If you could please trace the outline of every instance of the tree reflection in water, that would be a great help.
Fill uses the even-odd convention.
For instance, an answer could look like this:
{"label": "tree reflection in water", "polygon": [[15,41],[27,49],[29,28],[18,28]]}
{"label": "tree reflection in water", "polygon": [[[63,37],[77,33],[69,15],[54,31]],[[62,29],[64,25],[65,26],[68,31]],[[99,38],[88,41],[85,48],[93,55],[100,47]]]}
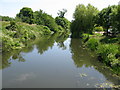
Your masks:
{"label": "tree reflection in water", "polygon": [[88,50],[85,48],[84,47],[82,44],[82,40],[78,39],[71,39],[70,48],[71,48],[72,58],[73,59],[76,66],[77,67],[79,68],[84,66],[87,67],[93,67],[98,71],[104,75],[107,79],[108,81],[112,82],[116,85],[120,85],[120,78],[119,77],[115,77],[112,71],[109,71],[111,70],[104,65],[102,64],[104,63],[99,62],[97,59],[97,55],[95,53],[90,51],[91,50]]}
{"label": "tree reflection in water", "polygon": [[6,68],[11,66],[12,62],[11,60],[18,60],[18,62],[24,62],[26,61],[22,54],[23,53],[28,53],[33,51],[34,49],[34,47],[35,45],[38,51],[38,53],[42,54],[50,48],[51,48],[53,47],[55,42],[56,42],[59,47],[63,49],[67,49],[66,48],[63,42],[68,38],[68,35],[63,33],[55,33],[50,36],[44,36],[40,37],[33,41],[26,42],[26,47],[21,49],[22,50],[12,50],[9,52],[3,51],[2,54],[2,69]]}

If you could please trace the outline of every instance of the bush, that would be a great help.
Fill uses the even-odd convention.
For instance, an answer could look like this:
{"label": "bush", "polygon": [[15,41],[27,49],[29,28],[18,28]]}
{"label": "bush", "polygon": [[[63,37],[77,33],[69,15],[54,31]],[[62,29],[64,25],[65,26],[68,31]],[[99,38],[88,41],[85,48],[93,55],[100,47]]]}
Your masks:
{"label": "bush", "polygon": [[89,39],[89,34],[83,34],[82,37],[83,42],[86,43]]}
{"label": "bush", "polygon": [[103,27],[96,27],[95,26],[94,31],[99,31],[97,32],[103,31]]}
{"label": "bush", "polygon": [[59,31],[63,31],[65,30],[61,27],[63,26],[58,25],[58,29]]}
{"label": "bush", "polygon": [[16,21],[10,21],[10,25],[6,27],[6,29],[14,31],[16,31],[17,27],[16,23],[14,22]]}
{"label": "bush", "polygon": [[51,31],[47,26],[43,26],[43,31],[44,35],[47,35],[51,33]]}
{"label": "bush", "polygon": [[98,45],[100,44],[98,39],[92,38],[90,39],[89,39],[87,43],[87,47],[94,51],[97,50]]}
{"label": "bush", "polygon": [[70,23],[66,18],[56,17],[55,20],[56,23],[66,30],[70,28]]}
{"label": "bush", "polygon": [[0,16],[1,19],[2,17],[2,21],[11,21],[15,19],[8,16]]}
{"label": "bush", "polygon": [[120,60],[119,62],[118,58],[116,58],[117,53],[118,55],[119,49],[118,51],[118,46],[113,44],[102,44],[104,45],[99,45],[97,51],[98,56],[101,57],[102,62],[103,62],[108,65],[112,66],[116,66],[116,65],[120,64]]}

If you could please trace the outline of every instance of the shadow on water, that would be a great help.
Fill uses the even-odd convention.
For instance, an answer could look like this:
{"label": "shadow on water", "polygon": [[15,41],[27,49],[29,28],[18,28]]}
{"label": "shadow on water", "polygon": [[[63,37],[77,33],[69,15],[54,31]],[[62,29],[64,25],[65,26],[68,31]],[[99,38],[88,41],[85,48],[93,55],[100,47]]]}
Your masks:
{"label": "shadow on water", "polygon": [[93,67],[98,71],[103,74],[108,81],[112,82],[116,85],[120,85],[120,78],[119,77],[115,77],[112,71],[102,63],[98,61],[95,53],[90,51],[91,50],[89,50],[85,48],[84,49],[84,45],[82,45],[82,41],[79,39],[71,39],[70,48],[71,48],[72,58],[73,59],[75,64],[77,68],[80,68],[84,66],[87,67]]}

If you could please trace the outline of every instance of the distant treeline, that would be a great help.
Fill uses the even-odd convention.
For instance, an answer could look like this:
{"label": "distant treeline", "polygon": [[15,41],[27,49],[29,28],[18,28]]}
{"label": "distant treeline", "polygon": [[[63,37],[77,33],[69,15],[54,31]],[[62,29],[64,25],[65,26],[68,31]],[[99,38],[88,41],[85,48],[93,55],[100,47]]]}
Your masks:
{"label": "distant treeline", "polygon": [[0,16],[0,21],[10,21],[14,20],[14,18],[7,16]]}
{"label": "distant treeline", "polygon": [[26,47],[26,43],[31,40],[33,40],[41,36],[52,35],[54,33],[63,33],[65,35],[69,35],[70,31],[70,23],[64,16],[67,11],[68,10],[64,9],[58,12],[58,16],[55,18],[54,18],[50,15],[46,13],[41,10],[33,12],[33,10],[32,9],[27,7],[23,7],[18,14],[17,13],[15,18],[12,18],[8,16],[0,16],[0,23],[2,23],[2,28],[1,26],[2,32],[2,36],[1,34],[0,38],[2,38],[2,43],[3,47],[2,49],[4,52],[9,51],[15,49],[20,49],[24,47]]}
{"label": "distant treeline", "polygon": [[9,21],[22,22],[30,24],[34,24],[47,26],[50,30],[54,32],[61,31],[68,31],[70,26],[70,21],[67,20],[64,16],[67,11],[68,10],[64,9],[58,12],[58,16],[55,18],[54,18],[50,15],[44,12],[42,11],[44,10],[41,10],[33,12],[33,10],[31,8],[27,7],[23,7],[18,14],[17,13],[15,18],[12,18],[8,16],[0,16],[2,22],[3,21]]}
{"label": "distant treeline", "polygon": [[[90,4],[89,4],[86,6],[82,5],[84,4],[79,4],[78,6],[77,4],[75,11],[73,15],[74,20],[72,22],[71,27],[72,37],[76,38],[78,37],[82,37],[83,32],[84,33],[87,33],[92,34],[95,28],[98,30],[98,29],[102,30],[101,27],[102,27],[104,31],[105,31],[107,36],[110,34],[108,33],[113,33],[109,35],[114,36],[115,36],[119,34],[120,32],[120,5],[116,5],[108,6],[108,7],[103,9],[100,11],[96,8]],[[110,30],[111,28],[111,32]]]}

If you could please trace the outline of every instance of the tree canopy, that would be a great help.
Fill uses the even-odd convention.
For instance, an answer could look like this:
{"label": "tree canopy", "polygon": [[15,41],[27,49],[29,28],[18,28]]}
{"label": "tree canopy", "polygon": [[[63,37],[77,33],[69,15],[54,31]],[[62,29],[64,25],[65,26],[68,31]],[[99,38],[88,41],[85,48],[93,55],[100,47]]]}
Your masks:
{"label": "tree canopy", "polygon": [[69,29],[70,25],[70,21],[65,18],[64,15],[67,11],[68,10],[65,9],[61,10],[60,12],[60,9],[58,15],[55,19],[56,23],[61,26],[61,27],[67,31]]}
{"label": "tree canopy", "polygon": [[27,7],[23,7],[20,11],[16,16],[20,18],[22,21],[23,22],[30,23],[28,24],[33,24],[34,23],[33,20],[34,22],[33,17],[33,10],[32,9]]}
{"label": "tree canopy", "polygon": [[98,12],[97,8],[96,8],[90,4],[89,4],[86,6],[82,5],[84,4],[79,4],[78,6],[77,4],[75,11],[73,15],[74,20],[72,22],[71,27],[72,37],[78,37],[82,35],[82,33],[92,33],[93,28],[95,23],[94,21],[96,21],[94,19]]}
{"label": "tree canopy", "polygon": [[58,13],[57,13],[59,17],[64,18],[64,16],[67,11],[66,9],[62,9],[61,11],[60,9]]}
{"label": "tree canopy", "polygon": [[99,12],[97,16],[96,23],[98,26],[103,26],[103,27],[106,32],[107,37],[109,32],[109,30],[108,32],[109,28],[112,28],[112,31],[111,31],[115,36],[117,34],[119,29],[118,28],[120,20],[119,19],[119,9],[117,5],[111,5],[113,6],[108,6],[108,7],[103,9]]}

